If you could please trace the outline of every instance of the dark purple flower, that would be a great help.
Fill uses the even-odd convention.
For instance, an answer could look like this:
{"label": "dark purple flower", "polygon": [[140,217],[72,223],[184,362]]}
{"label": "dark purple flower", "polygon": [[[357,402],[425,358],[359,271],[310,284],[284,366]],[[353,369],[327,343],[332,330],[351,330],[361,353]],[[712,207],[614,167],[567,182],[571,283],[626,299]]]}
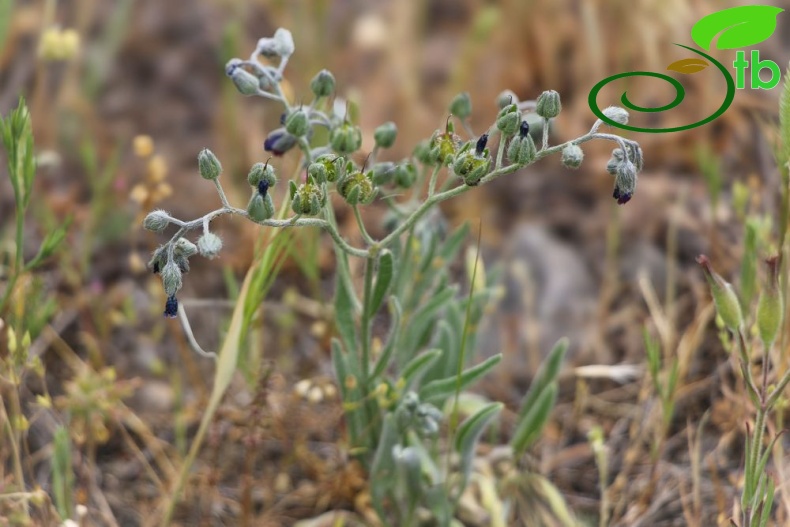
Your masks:
{"label": "dark purple flower", "polygon": [[627,203],[632,198],[632,194],[628,192],[622,192],[616,187],[613,192],[613,198],[617,200],[617,203],[621,205]]}
{"label": "dark purple flower", "polygon": [[528,122],[525,120],[521,122],[521,123],[519,131],[519,135],[523,138],[526,137],[529,132],[530,128]]}
{"label": "dark purple flower", "polygon": [[486,147],[489,136],[487,133],[481,135],[476,144],[476,154],[479,156],[483,155],[483,153]]}
{"label": "dark purple flower", "polygon": [[261,179],[258,184],[258,191],[261,196],[265,197],[267,194],[269,187],[268,181],[264,180],[266,179]]}
{"label": "dark purple flower", "polygon": [[176,318],[178,313],[178,302],[175,295],[170,295],[167,299],[165,307],[164,313],[163,313],[166,318]]}
{"label": "dark purple flower", "polygon": [[282,127],[270,133],[264,143],[264,150],[270,152],[276,156],[280,156],[295,146],[298,138],[286,132]]}

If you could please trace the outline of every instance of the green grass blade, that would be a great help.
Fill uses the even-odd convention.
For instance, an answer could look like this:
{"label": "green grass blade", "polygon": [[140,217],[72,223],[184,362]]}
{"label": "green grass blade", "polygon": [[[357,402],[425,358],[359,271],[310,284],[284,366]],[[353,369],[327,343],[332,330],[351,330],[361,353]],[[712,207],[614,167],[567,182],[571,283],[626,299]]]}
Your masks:
{"label": "green grass blade", "polygon": [[257,265],[248,270],[239,297],[233,312],[230,325],[217,359],[213,388],[206,408],[203,414],[198,431],[192,443],[188,454],[183,464],[170,498],[167,502],[161,525],[165,526],[169,525],[176,505],[193,463],[199,451],[206,433],[216,411],[233,377],[239,355],[241,332],[244,316],[245,303],[252,279],[256,272]]}

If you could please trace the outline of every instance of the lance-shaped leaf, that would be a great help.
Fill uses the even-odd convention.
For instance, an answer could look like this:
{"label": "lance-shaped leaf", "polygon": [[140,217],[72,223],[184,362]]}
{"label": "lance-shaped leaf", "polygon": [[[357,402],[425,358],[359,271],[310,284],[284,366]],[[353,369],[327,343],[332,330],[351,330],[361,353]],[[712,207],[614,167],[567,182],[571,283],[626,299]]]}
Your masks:
{"label": "lance-shaped leaf", "polygon": [[461,486],[457,491],[459,495],[463,492],[468,482],[476,447],[483,432],[488,425],[499,413],[503,407],[503,403],[492,403],[485,406],[465,420],[460,426],[455,441],[455,448],[461,458],[461,466],[460,470],[462,477]]}
{"label": "lance-shaped leaf", "polygon": [[378,269],[377,276],[370,305],[370,316],[374,315],[379,309],[389,288],[393,274],[393,254],[389,251],[385,251],[380,254],[378,265]]}
{"label": "lance-shaped leaf", "polygon": [[431,349],[415,357],[407,363],[403,370],[402,377],[404,381],[404,389],[408,390],[410,386],[417,384],[425,373],[442,354],[444,350],[438,349]]}
{"label": "lance-shaped leaf", "polygon": [[732,49],[753,46],[769,38],[775,30],[777,25],[776,16],[784,10],[773,6],[763,5],[749,5],[730,8],[715,12],[700,19],[692,28],[692,38],[697,45],[706,50],[710,50],[714,39],[719,36],[716,45],[716,49]]}
{"label": "lance-shaped leaf", "polygon": [[511,441],[511,446],[517,456],[521,456],[532,443],[539,437],[542,430],[556,401],[558,390],[556,381],[542,390],[536,401],[519,421],[517,425],[516,431]]}
{"label": "lance-shaped leaf", "polygon": [[448,396],[457,390],[460,391],[478,380],[487,373],[502,360],[502,354],[500,353],[489,358],[479,364],[465,370],[458,376],[454,376],[439,380],[432,381],[423,386],[419,392],[420,400],[425,401],[429,401],[443,398]]}
{"label": "lance-shaped leaf", "polygon": [[562,338],[557,342],[547,358],[542,363],[529,389],[522,402],[521,408],[519,412],[519,417],[522,418],[527,414],[536,403],[545,388],[557,379],[564,356],[568,346],[568,338]]}

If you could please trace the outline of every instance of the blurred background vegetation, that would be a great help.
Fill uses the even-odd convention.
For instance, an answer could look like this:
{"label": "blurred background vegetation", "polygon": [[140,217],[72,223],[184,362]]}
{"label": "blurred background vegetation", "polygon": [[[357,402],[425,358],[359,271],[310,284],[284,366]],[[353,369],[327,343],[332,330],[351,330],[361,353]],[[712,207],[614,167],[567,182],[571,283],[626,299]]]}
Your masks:
{"label": "blurred background vegetation", "polygon": [[[445,122],[448,103],[457,92],[469,91],[473,102],[472,128],[481,131],[496,117],[496,96],[505,88],[528,100],[549,88],[561,92],[564,110],[552,131],[553,144],[584,134],[595,120],[587,105],[587,92],[603,77],[629,70],[661,71],[685,54],[672,42],[690,44],[690,26],[703,15],[737,3],[696,0],[542,0],[310,1],[0,0],[0,113],[6,115],[24,95],[30,108],[38,168],[24,235],[26,260],[32,259],[46,234],[66,224],[65,245],[39,269],[22,275],[7,309],[0,313],[0,357],[7,362],[1,386],[3,423],[21,442],[0,441],[0,494],[22,492],[12,460],[19,448],[27,491],[66,489],[71,495],[32,504],[33,520],[27,520],[18,499],[0,499],[0,524],[58,525],[56,510],[82,503],[83,525],[147,525],[154,521],[206,401],[213,364],[192,353],[178,323],[162,318],[163,292],[145,265],[158,240],[139,226],[142,216],[155,206],[191,220],[216,207],[216,194],[198,178],[196,155],[210,147],[223,162],[230,201],[246,202],[246,170],[266,157],[262,141],[279,124],[279,106],[240,96],[223,74],[224,64],[282,26],[291,29],[298,48],[286,71],[286,94],[293,102],[309,98],[308,81],[323,67],[335,73],[339,92],[359,105],[366,150],[372,149],[372,129],[390,119],[399,125],[398,141],[387,155],[398,161]],[[481,330],[480,355],[504,351],[507,365],[481,391],[509,405],[500,431],[504,435],[538,361],[561,335],[571,337],[571,366],[601,366],[565,372],[558,406],[534,456],[535,469],[555,485],[581,524],[598,525],[604,487],[612,525],[727,525],[737,491],[749,402],[730,370],[695,256],[706,252],[724,277],[749,284],[744,255],[769,256],[781,185],[773,157],[779,90],[761,91],[740,90],[727,114],[707,126],[674,134],[630,134],[643,145],[646,163],[634,200],[621,208],[611,199],[612,178],[603,169],[611,151],[604,145],[585,145],[586,163],[573,173],[549,159],[442,206],[449,224],[481,223],[484,261],[504,268],[503,295]],[[346,510],[368,519],[364,475],[343,454],[341,413],[328,362],[330,327],[322,304],[330,299],[334,263],[330,243],[321,233],[305,229],[294,233],[250,340],[249,360],[257,366],[231,389],[219,413],[175,519],[185,525],[290,525],[332,510]],[[217,224],[226,248],[220,260],[196,260],[182,295],[200,343],[216,350],[241,280],[263,235],[249,222],[226,219]],[[687,102],[669,114],[632,117],[633,123],[675,127],[710,115],[720,104],[726,87],[712,73],[683,77]],[[14,201],[4,161],[0,176],[0,290],[4,289],[14,249]],[[616,103],[626,86],[645,105],[663,104],[674,96],[670,87],[648,80],[604,89],[600,106]],[[761,56],[786,66],[790,53],[790,18],[780,16],[775,37],[760,45]],[[678,363],[669,411],[645,365],[649,348],[662,355],[661,379]],[[783,491],[776,510],[777,525],[789,520],[790,495]],[[10,364],[17,348],[27,347],[29,362],[15,370]],[[282,174],[295,171],[296,155],[275,160]],[[70,454],[60,470],[48,462],[58,448]],[[359,236],[351,217],[338,210],[349,237]],[[548,505],[539,522],[561,525]],[[385,212],[375,206],[365,213],[375,222]],[[552,501],[537,489],[531,494],[537,503]],[[722,51],[716,59],[731,64],[734,53]]]}

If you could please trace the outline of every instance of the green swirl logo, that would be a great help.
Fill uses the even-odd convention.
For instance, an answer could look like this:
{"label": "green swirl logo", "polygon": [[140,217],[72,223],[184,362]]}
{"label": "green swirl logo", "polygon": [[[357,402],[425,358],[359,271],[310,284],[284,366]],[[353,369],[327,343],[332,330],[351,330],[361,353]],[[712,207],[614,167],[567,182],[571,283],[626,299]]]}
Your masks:
{"label": "green swirl logo", "polygon": [[[736,81],[724,65],[703,51],[681,44],[674,44],[697,54],[700,58],[690,58],[677,61],[668,66],[668,70],[683,74],[692,74],[703,70],[712,62],[721,73],[727,84],[726,96],[719,108],[711,115],[694,123],[682,126],[663,128],[652,128],[638,127],[619,123],[605,116],[597,103],[598,94],[608,83],[627,77],[654,77],[669,83],[675,88],[676,96],[670,103],[657,107],[644,107],[633,103],[624,91],[621,97],[622,105],[632,111],[654,113],[668,111],[680,105],[685,97],[685,89],[679,81],[667,74],[647,71],[634,71],[622,73],[608,77],[597,83],[591,90],[588,97],[589,106],[595,115],[604,122],[612,126],[626,130],[651,133],[666,133],[687,130],[707,124],[722,115],[733,102],[736,90]],[[709,50],[717,36],[716,48],[721,49],[733,49],[755,45],[769,38],[776,29],[776,18],[783,9],[770,6],[741,6],[719,11],[700,19],[692,28],[692,38],[699,47]],[[738,88],[742,88],[745,66],[750,64],[743,59],[743,52],[738,51],[738,60],[734,63],[738,73]],[[759,82],[759,70],[752,70],[752,84],[757,83],[758,88],[762,87]],[[775,64],[769,61],[760,61],[758,67],[765,63]]]}

